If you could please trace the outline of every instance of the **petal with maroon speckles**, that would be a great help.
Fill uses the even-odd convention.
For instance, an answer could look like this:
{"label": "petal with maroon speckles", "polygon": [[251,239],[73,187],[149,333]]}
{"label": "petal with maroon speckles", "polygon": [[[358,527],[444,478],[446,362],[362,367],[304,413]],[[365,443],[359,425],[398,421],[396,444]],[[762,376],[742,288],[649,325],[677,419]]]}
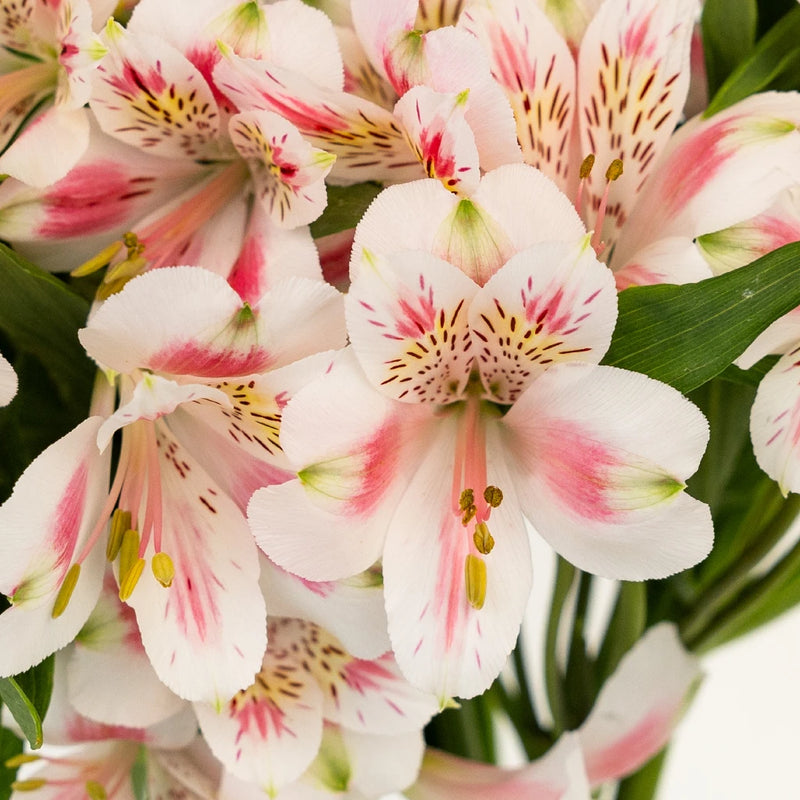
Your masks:
{"label": "petal with maroon speckles", "polygon": [[299,777],[316,756],[322,738],[322,692],[314,678],[304,666],[304,654],[299,652],[301,644],[299,640],[278,647],[271,645],[252,684],[235,695],[216,711],[210,706],[198,703],[195,707],[204,737],[214,753],[234,776],[260,786],[263,791],[273,796],[285,785]]}
{"label": "petal with maroon speckles", "polygon": [[479,287],[456,267],[425,252],[395,253],[387,258],[366,258],[358,276],[351,285],[346,301],[348,330],[353,349],[370,382],[385,395],[405,402],[445,404],[460,399],[474,362],[468,323],[469,305]]}
{"label": "petal with maroon speckles", "polygon": [[219,158],[221,154],[217,138],[220,121],[218,105],[213,93],[200,71],[178,51],[156,35],[131,33],[111,20],[106,28],[105,41],[109,52],[98,68],[90,105],[103,130],[126,143],[162,156],[187,159]]}
{"label": "petal with maroon speckles", "polygon": [[611,271],[598,261],[588,241],[588,236],[581,241],[570,244],[560,242],[537,244],[516,254],[500,269],[476,295],[469,309],[469,322],[474,354],[484,387],[493,398],[502,403],[512,403],[545,370],[557,363],[575,360],[596,363],[602,358],[610,343],[617,315],[617,295]]}
{"label": "petal with maroon speckles", "polygon": [[[162,498],[161,550],[171,558],[175,575],[170,586],[160,585],[147,565],[128,602],[135,610],[144,647],[158,676],[177,695],[192,700],[219,704],[250,683],[261,662],[266,644],[265,604],[258,583],[259,572],[257,552],[244,517],[231,499],[224,495],[190,454],[176,441],[164,423],[156,420],[155,426]],[[152,538],[144,555],[148,564],[154,553]]]}
{"label": "petal with maroon speckles", "polygon": [[593,153],[596,157],[595,169],[586,180],[587,214],[593,227],[606,183],[604,173],[614,158],[622,160],[624,171],[612,184],[602,229],[602,240],[611,247],[680,118],[688,89],[690,70],[689,58],[691,38],[698,5],[696,0],[684,0],[666,4],[651,0],[611,0],[602,5],[588,27],[581,43],[578,60],[578,124],[580,128],[582,155]]}
{"label": "petal with maroon speckles", "polygon": [[335,156],[310,145],[293,125],[278,115],[267,111],[253,110],[240,113],[231,118],[229,125],[231,140],[241,156],[248,162],[256,196],[277,225],[288,228],[309,224],[321,214],[327,203],[327,194],[324,180],[334,164]]}

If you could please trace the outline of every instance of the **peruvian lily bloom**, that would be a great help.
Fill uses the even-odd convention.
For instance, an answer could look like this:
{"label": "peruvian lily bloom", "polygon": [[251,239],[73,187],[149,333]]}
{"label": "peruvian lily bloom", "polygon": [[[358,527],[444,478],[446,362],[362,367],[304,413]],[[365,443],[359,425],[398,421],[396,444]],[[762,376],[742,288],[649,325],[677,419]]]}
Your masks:
{"label": "peruvian lily bloom", "polygon": [[6,358],[0,354],[0,406],[8,405],[16,394],[18,386],[18,380],[15,372],[13,368]]}
{"label": "peruvian lily bloom", "polygon": [[[192,266],[159,270],[140,277],[101,306],[79,336],[90,355],[116,376],[120,407],[112,414],[92,417],[46,451],[26,470],[0,513],[3,524],[2,589],[13,603],[0,617],[3,636],[17,637],[20,646],[2,654],[2,674],[16,674],[72,639],[84,623],[99,594],[105,555],[97,545],[112,520],[106,554],[116,564],[121,597],[134,608],[144,647],[158,675],[178,696],[218,703],[251,682],[266,648],[265,606],[260,589],[257,553],[242,512],[254,488],[292,477],[278,440],[282,406],[299,386],[325,369],[330,357],[317,353],[319,342],[341,346],[344,336],[339,293],[321,282],[293,279],[281,282],[255,306],[246,305],[221,277]],[[116,431],[122,433],[120,454],[111,488],[107,488],[109,444]]]}
{"label": "peruvian lily bloom", "polygon": [[624,777],[639,768],[666,746],[702,679],[699,660],[684,649],[674,625],[663,623],[650,629],[623,658],[600,692],[588,717],[576,731],[564,735],[544,757],[518,769],[505,769],[472,762],[433,750],[427,751],[417,783],[404,793],[412,800],[444,800],[456,796],[461,800],[516,800],[521,797],[537,800],[574,800],[591,797],[589,789]]}
{"label": "peruvian lily bloom", "polygon": [[0,9],[0,154],[0,171],[35,186],[46,186],[63,177],[83,153],[89,143],[89,121],[82,108],[90,97],[90,74],[106,51],[92,32],[93,6],[86,0],[60,2],[34,1],[19,5],[6,3]]}
{"label": "peruvian lily bloom", "polygon": [[[436,242],[448,201],[473,218],[447,228],[452,264],[429,252],[392,250],[396,231],[387,231],[383,254],[364,243],[380,239],[371,208],[361,223],[346,308],[352,351],[344,353],[329,373],[299,392],[287,406],[281,441],[298,474],[298,480],[257,491],[247,511],[258,543],[275,563],[309,580],[327,580],[354,574],[381,557],[390,637],[400,668],[413,683],[445,699],[478,694],[496,677],[514,643],[530,589],[531,561],[524,517],[567,559],[591,573],[632,580],[666,576],[700,561],[711,549],[712,529],[708,508],[682,493],[686,478],[696,469],[709,434],[702,414],[676,391],[639,374],[597,365],[609,344],[616,317],[616,294],[612,274],[597,260],[585,234],[570,241],[539,241],[510,256],[491,276],[466,274],[457,257],[488,268],[490,260],[471,257],[486,253],[487,224],[472,200],[458,200],[435,181],[391,187],[372,205],[378,218],[391,205],[403,220],[418,216],[422,232],[403,226],[411,242],[427,237]],[[567,229],[575,216],[568,202],[546,178],[528,168],[508,167],[491,173],[481,181],[482,199],[491,201],[491,187],[521,169],[548,213],[535,223],[537,237],[562,214]],[[441,206],[422,205],[427,184]]]}
{"label": "peruvian lily bloom", "polygon": [[[408,767],[398,784],[396,768],[383,777],[386,782],[375,795],[404,788],[414,780],[422,753],[422,728],[438,708],[435,699],[410,686],[399,672],[390,653],[368,660],[353,657],[338,639],[319,626],[304,620],[270,617],[268,637],[269,643],[260,672],[251,686],[239,692],[220,710],[196,703],[195,709],[206,741],[234,778],[254,785],[271,798],[311,771],[306,780],[316,777],[332,792],[345,791],[353,767],[384,749],[389,757]],[[343,761],[337,768],[313,768],[315,760]]]}
{"label": "peruvian lily bloom", "polygon": [[[571,33],[571,41],[564,41],[538,4],[504,0],[472,0],[463,11],[458,24],[478,36],[490,58],[493,72],[513,106],[525,160],[543,170],[569,194],[594,233],[593,244],[615,272],[619,289],[635,283],[690,282],[712,275],[697,238],[749,220],[765,212],[785,188],[798,185],[800,99],[795,93],[755,95],[707,119],[695,118],[674,133],[686,97],[691,72],[690,49],[696,2],[660,3],[655,0],[607,0],[594,9],[586,27],[554,19]],[[743,184],[753,188],[752,192],[737,191]],[[548,5],[547,14],[560,14]]]}

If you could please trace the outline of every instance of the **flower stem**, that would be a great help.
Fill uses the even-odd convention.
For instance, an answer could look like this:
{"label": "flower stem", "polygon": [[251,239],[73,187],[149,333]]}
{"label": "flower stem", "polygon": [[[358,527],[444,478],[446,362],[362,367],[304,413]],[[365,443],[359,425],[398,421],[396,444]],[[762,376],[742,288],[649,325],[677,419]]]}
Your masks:
{"label": "flower stem", "polygon": [[547,625],[545,644],[545,683],[550,709],[554,723],[554,735],[558,736],[567,729],[566,706],[563,679],[558,666],[556,652],[559,629],[562,615],[576,572],[575,568],[559,556],[549,617]]}

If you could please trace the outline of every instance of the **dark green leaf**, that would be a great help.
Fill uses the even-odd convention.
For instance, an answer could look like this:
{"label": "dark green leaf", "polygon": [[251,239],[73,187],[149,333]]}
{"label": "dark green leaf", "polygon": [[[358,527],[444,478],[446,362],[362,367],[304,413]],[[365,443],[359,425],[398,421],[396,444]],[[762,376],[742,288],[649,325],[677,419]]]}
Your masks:
{"label": "dark green leaf", "polygon": [[369,182],[344,187],[340,186],[327,186],[328,203],[323,213],[310,227],[313,238],[319,238],[355,227],[372,201],[383,188],[379,183]]}
{"label": "dark green leaf", "polygon": [[87,409],[95,368],[78,341],[77,332],[84,324],[89,307],[87,302],[70,291],[63,282],[27,262],[5,246],[0,245],[0,328],[17,352],[33,355],[42,363],[55,384],[62,402],[70,408]]}
{"label": "dark green leaf", "polygon": [[602,363],[644,373],[669,384],[683,392],[689,392],[722,372],[772,322],[800,304],[800,243],[792,243],[768,254],[749,265],[698,283],[679,286],[663,285],[629,288],[619,294],[619,315],[611,346]]}
{"label": "dark green leaf", "polygon": [[0,728],[0,800],[8,800],[11,796],[11,783],[16,779],[17,768],[10,769],[5,766],[6,760],[20,754],[23,749],[23,741],[10,731],[4,728]]}
{"label": "dark green leaf", "polygon": [[755,42],[757,21],[757,5],[755,0],[706,0],[701,20],[703,47],[708,85],[709,96],[713,96],[739,63],[747,57],[753,48]]}
{"label": "dark green leaf", "polygon": [[0,678],[0,697],[14,717],[32,747],[37,749],[42,743],[42,721],[48,708],[52,692],[53,680],[54,656],[50,656],[39,664],[13,678]]}
{"label": "dark green leaf", "polygon": [[746,60],[742,61],[724,82],[707,107],[704,116],[708,117],[755,93],[770,90],[786,90],[800,88],[800,6],[791,9],[757,44]]}

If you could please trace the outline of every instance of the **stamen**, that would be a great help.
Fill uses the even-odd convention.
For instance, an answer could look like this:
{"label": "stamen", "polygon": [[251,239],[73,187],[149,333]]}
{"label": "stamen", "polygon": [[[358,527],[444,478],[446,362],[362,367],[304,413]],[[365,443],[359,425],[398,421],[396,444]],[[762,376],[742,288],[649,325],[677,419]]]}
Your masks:
{"label": "stamen", "polygon": [[579,171],[579,181],[575,204],[576,209],[580,216],[582,207],[582,197],[585,181],[590,175],[595,162],[595,155],[591,153],[586,156],[581,164]]}
{"label": "stamen", "polygon": [[113,562],[119,553],[125,531],[131,528],[131,512],[120,509],[116,509],[112,516],[109,536],[107,544],[106,557],[109,562]]}
{"label": "stamen", "polygon": [[480,522],[476,527],[473,536],[473,541],[478,552],[484,555],[489,554],[493,548],[495,543],[493,538],[485,522]]}
{"label": "stamen", "polygon": [[50,616],[54,619],[58,618],[65,610],[71,598],[80,575],[81,568],[79,563],[74,563],[68,570],[59,590]]}
{"label": "stamen", "polygon": [[151,561],[151,568],[156,579],[160,584],[166,588],[170,586],[174,578],[175,571],[173,562],[169,555],[162,552],[158,552],[153,557]]}
{"label": "stamen", "polygon": [[614,159],[609,166],[605,176],[607,181],[604,192],[601,198],[591,244],[598,256],[604,251],[605,245],[601,242],[602,228],[606,212],[611,183],[619,178],[623,173],[623,162],[619,159]]}
{"label": "stamen", "polygon": [[144,559],[138,557],[140,539],[138,531],[134,529],[129,529],[124,534],[120,551],[119,579],[120,585],[119,594],[120,600],[125,601],[130,597],[142,573],[145,564]]}
{"label": "stamen", "polygon": [[39,778],[40,779],[31,779],[12,782],[11,787],[12,791],[18,791],[22,792],[29,791],[35,791],[47,785],[47,780]]}
{"label": "stamen", "polygon": [[490,485],[485,488],[483,496],[486,502],[493,508],[497,508],[502,503],[503,497],[503,492],[497,487],[493,485]]}
{"label": "stamen", "polygon": [[107,800],[107,793],[104,787],[96,781],[88,780],[85,785],[86,794],[90,800]]}
{"label": "stamen", "polygon": [[25,764],[33,763],[41,759],[39,755],[26,753],[21,753],[5,760],[4,764],[7,769],[15,769]]}
{"label": "stamen", "polygon": [[469,553],[465,559],[465,584],[467,599],[471,606],[479,611],[483,606],[485,601],[487,584],[487,574],[485,562],[476,555]]}
{"label": "stamen", "polygon": [[136,560],[127,573],[124,579],[120,581],[119,598],[123,602],[128,600],[132,594],[140,578],[144,568],[145,560],[140,558]]}

